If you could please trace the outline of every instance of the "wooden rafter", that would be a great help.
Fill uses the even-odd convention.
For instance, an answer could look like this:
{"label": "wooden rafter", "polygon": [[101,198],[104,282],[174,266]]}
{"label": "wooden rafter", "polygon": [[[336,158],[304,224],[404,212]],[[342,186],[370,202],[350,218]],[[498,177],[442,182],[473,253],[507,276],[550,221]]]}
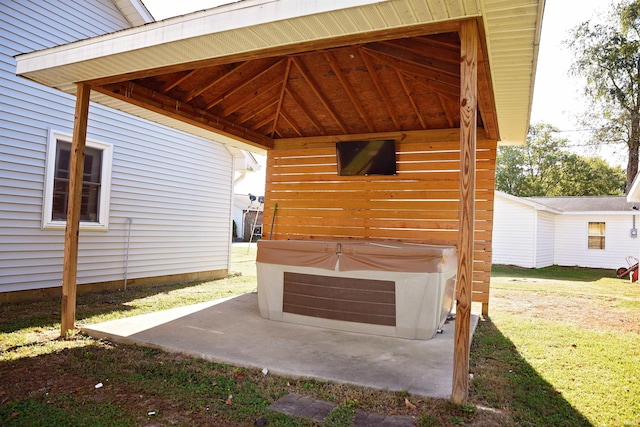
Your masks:
{"label": "wooden rafter", "polygon": [[277,99],[274,98],[271,102],[265,103],[258,108],[250,111],[241,116],[236,122],[240,124],[244,124],[256,116],[273,107],[277,103]]}
{"label": "wooden rafter", "polygon": [[248,128],[229,121],[224,118],[196,108],[192,106],[131,82],[123,82],[95,88],[94,90],[113,97],[193,125],[216,132],[228,135],[244,141],[252,145],[262,148],[272,148],[273,140]]}
{"label": "wooden rafter", "polygon": [[191,79],[200,70],[196,69],[186,73],[180,78],[168,82],[162,87],[159,90],[163,93],[169,92],[169,91],[183,83]]}
{"label": "wooden rafter", "polygon": [[189,102],[210,89],[217,86],[229,76],[233,73],[241,72],[244,68],[248,68],[250,66],[250,62],[247,61],[236,66],[232,66],[231,69],[228,69],[212,80],[205,84],[197,87],[188,92],[188,94],[181,100],[184,102]]}
{"label": "wooden rafter", "polygon": [[276,67],[283,63],[286,60],[283,58],[277,58],[268,62],[267,66],[252,73],[247,74],[244,81],[240,84],[235,85],[224,93],[220,95],[214,100],[208,103],[205,109],[209,110],[235,93],[239,91],[262,76],[266,74]]}
{"label": "wooden rafter", "polygon": [[326,131],[322,125],[309,110],[305,107],[304,103],[297,94],[293,91],[287,88],[286,92],[301,110],[314,125],[318,131],[322,135],[327,135]]}
{"label": "wooden rafter", "polygon": [[291,117],[288,116],[285,112],[281,111],[280,116],[288,122],[291,127],[295,130],[298,135],[298,136],[302,136],[303,134],[302,130],[300,128]]}
{"label": "wooden rafter", "polygon": [[[438,73],[443,73],[458,79],[460,74],[459,63],[434,58],[430,51],[429,56],[425,56],[425,52],[420,50],[421,45],[416,46],[410,39],[396,40],[377,43],[367,45],[368,48],[376,51],[402,60],[406,62],[420,66]],[[450,57],[452,52],[455,58],[456,51],[448,52]]]}
{"label": "wooden rafter", "polygon": [[444,112],[447,119],[448,124],[450,128],[454,128],[455,126],[455,122],[453,116],[452,118],[452,114],[446,106],[442,98],[444,96],[440,93],[436,92],[436,97],[438,101],[440,104],[441,108]]}
{"label": "wooden rafter", "polygon": [[[277,127],[278,120],[281,112],[285,93],[289,78],[292,63],[292,59],[288,57],[284,76],[281,83],[281,88],[276,109],[275,117],[274,118],[273,127],[271,132],[272,138],[274,137]],[[293,123],[289,120],[286,120],[291,124]]]}
{"label": "wooden rafter", "polygon": [[373,50],[366,46],[362,48],[374,58],[384,62],[391,67],[413,76],[424,78],[431,88],[433,90],[457,95],[459,90],[459,84],[456,78],[440,75],[419,65],[410,63],[403,60],[399,60],[393,56]]}
{"label": "wooden rafter", "polygon": [[370,56],[365,53],[362,49],[358,49],[359,54],[366,67],[370,77],[375,86],[392,121],[396,129],[401,129],[401,126],[393,110],[391,101],[387,95],[386,91],[381,83],[375,70],[375,65],[370,61]]}
{"label": "wooden rafter", "polygon": [[281,80],[275,79],[266,85],[260,86],[256,91],[248,93],[242,97],[236,100],[231,104],[227,106],[222,110],[221,115],[225,117],[230,115],[237,111],[251,102],[259,98],[263,95],[269,92],[282,84]]}
{"label": "wooden rafter", "polygon": [[329,63],[332,69],[353,105],[368,128],[369,132],[375,132],[375,127],[369,118],[356,94],[342,72],[338,63],[334,56],[328,52],[324,52],[324,56]]}
{"label": "wooden rafter", "polygon": [[427,129],[426,123],[412,95],[411,90],[408,85],[404,76],[400,71],[397,71],[398,78],[403,88],[405,93],[409,100],[416,115],[420,122],[422,129]]}
{"label": "wooden rafter", "polygon": [[254,127],[256,129],[260,129],[275,120],[275,116],[273,115],[269,115],[260,121],[255,124]]}
{"label": "wooden rafter", "polygon": [[323,94],[318,85],[304,66],[297,57],[292,57],[292,61],[303,76],[306,82],[311,89],[315,95],[325,108],[329,114],[334,120],[338,125],[343,133],[346,133],[346,127],[342,121],[337,115],[331,105]]}

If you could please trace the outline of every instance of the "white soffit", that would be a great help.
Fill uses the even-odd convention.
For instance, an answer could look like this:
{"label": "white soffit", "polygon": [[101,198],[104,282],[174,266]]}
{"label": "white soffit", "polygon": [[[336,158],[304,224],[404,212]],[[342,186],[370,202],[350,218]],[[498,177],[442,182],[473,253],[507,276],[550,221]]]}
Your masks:
{"label": "white soffit", "polygon": [[[17,74],[51,87],[74,94],[78,82],[202,60],[257,51],[270,48],[385,30],[482,16],[487,42],[500,134],[504,143],[523,143],[528,129],[538,44],[544,0],[251,0],[231,4],[41,51],[17,56]],[[119,108],[136,114],[140,110],[118,103]],[[95,101],[107,104],[104,97],[92,97]]]}

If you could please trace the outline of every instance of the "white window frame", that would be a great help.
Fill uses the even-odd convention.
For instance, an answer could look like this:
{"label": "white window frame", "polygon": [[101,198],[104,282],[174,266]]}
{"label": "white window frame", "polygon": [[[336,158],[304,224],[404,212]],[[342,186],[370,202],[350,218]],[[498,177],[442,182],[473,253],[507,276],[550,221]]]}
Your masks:
{"label": "white window frame", "polygon": [[[606,239],[607,241],[606,234],[606,221],[587,221],[587,250],[600,251],[605,251],[607,246],[606,245]],[[604,228],[605,228],[604,234],[591,234],[589,231],[589,227],[591,223],[596,224],[604,224]],[[593,248],[589,246],[589,238],[592,237],[599,237],[603,239],[602,241],[603,243],[604,248]]]}
{"label": "white window frame", "polygon": [[[80,221],[80,230],[108,231],[111,182],[113,148],[112,144],[89,139],[86,139],[86,146],[102,151],[101,178],[101,183],[99,203],[98,222],[92,222]],[[42,229],[64,229],[66,226],[66,220],[52,220],[53,197],[54,179],[56,156],[57,141],[60,140],[68,143],[72,143],[72,135],[51,129],[49,129],[47,145],[45,173],[45,179],[44,196],[42,218]]]}

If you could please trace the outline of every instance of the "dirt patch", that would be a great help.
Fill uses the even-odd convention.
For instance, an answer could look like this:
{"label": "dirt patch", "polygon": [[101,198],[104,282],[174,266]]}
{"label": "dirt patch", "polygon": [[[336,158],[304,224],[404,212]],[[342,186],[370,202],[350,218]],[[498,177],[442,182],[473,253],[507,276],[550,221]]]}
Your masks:
{"label": "dirt patch", "polygon": [[[536,293],[514,290],[492,289],[490,304],[490,311],[497,311],[522,316],[566,322],[591,330],[609,330],[640,333],[640,313],[619,309],[617,305],[618,299],[614,297],[599,297],[580,295],[573,295],[569,296],[556,293],[541,292]],[[526,283],[527,279],[517,279],[517,281]]]}

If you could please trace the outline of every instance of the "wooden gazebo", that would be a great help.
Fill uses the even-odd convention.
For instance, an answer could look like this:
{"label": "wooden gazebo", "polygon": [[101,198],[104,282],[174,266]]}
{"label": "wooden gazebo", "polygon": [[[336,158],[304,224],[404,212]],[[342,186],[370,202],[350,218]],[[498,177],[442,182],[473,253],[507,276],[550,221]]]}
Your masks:
{"label": "wooden gazebo", "polygon": [[[493,197],[497,143],[523,143],[528,126],[544,0],[345,0],[341,1],[245,0],[221,7],[17,57],[17,74],[77,96],[63,279],[62,334],[74,326],[81,177],[90,100],[234,146],[268,153],[263,236],[274,239],[385,239],[458,246],[459,260],[456,305],[457,312],[452,400],[458,404],[467,400],[471,302],[481,302],[483,313],[488,313]],[[398,173],[392,176],[339,176],[336,172],[336,141],[395,139]]]}

